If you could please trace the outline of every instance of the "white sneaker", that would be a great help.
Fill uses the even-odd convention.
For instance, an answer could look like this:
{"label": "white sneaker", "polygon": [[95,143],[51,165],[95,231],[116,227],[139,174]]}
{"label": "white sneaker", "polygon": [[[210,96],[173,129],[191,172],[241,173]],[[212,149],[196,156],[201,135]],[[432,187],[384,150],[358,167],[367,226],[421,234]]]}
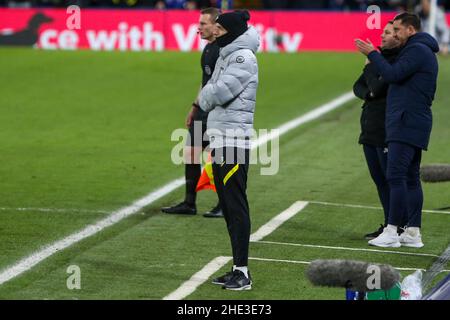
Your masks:
{"label": "white sneaker", "polygon": [[420,232],[412,232],[408,227],[400,236],[400,242],[402,246],[410,247],[419,248],[423,247],[424,245],[421,239],[421,235]]}
{"label": "white sneaker", "polygon": [[396,248],[401,247],[400,238],[396,232],[395,231],[393,232],[386,227],[385,227],[380,235],[376,238],[369,241],[368,242],[369,245],[381,247],[392,247]]}

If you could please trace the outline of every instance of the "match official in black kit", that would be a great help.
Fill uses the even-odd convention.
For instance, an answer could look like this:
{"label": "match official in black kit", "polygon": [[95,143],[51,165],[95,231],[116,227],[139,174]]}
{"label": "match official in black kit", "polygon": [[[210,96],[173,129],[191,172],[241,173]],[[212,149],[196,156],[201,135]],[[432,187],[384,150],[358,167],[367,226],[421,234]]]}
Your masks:
{"label": "match official in black kit", "polygon": [[[208,112],[203,111],[199,106],[198,97],[193,103],[186,119],[186,125],[189,129],[189,133],[184,151],[185,167],[186,191],[185,200],[175,206],[162,208],[162,211],[169,214],[183,214],[194,215],[197,213],[196,204],[196,187],[201,174],[201,170],[200,157],[203,150],[209,145],[209,141],[204,139],[207,125]],[[213,32],[216,19],[221,12],[216,8],[206,8],[201,11],[199,22],[198,32],[202,38],[208,41],[202,53],[201,59],[202,77],[202,83],[200,90],[205,86],[212,76],[219,54],[219,49]],[[219,203],[214,208],[204,214],[205,217],[224,217]]]}

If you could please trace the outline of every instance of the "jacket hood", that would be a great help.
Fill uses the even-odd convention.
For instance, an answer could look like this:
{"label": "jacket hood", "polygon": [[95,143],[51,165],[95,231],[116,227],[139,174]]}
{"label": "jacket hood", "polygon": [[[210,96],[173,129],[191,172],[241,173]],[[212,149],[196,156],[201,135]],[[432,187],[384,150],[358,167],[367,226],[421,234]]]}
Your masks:
{"label": "jacket hood", "polygon": [[234,52],[241,49],[248,49],[255,53],[256,53],[259,47],[260,43],[260,35],[253,26],[249,26],[248,30],[243,34],[237,38],[231,43],[221,49],[220,54],[223,58]]}
{"label": "jacket hood", "polygon": [[380,51],[383,56],[387,56],[396,55],[400,53],[403,48],[404,47],[398,47],[386,49],[387,48],[383,49],[380,46]]}
{"label": "jacket hood", "polygon": [[429,47],[433,52],[437,53],[439,50],[439,45],[437,41],[430,35],[427,33],[423,32],[419,32],[409,38],[407,45],[411,44],[420,43],[425,45]]}
{"label": "jacket hood", "polygon": [[394,47],[396,48],[384,49],[379,48],[382,55],[388,62],[392,62],[399,54],[403,48],[404,47]]}

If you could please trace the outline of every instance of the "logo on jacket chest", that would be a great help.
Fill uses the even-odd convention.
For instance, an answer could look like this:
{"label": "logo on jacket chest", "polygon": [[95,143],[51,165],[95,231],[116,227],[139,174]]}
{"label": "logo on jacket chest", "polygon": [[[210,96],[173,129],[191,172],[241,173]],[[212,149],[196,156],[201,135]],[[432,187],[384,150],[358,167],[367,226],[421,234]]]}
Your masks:
{"label": "logo on jacket chest", "polygon": [[238,56],[236,59],[236,62],[239,63],[243,63],[245,60],[246,59],[242,56]]}

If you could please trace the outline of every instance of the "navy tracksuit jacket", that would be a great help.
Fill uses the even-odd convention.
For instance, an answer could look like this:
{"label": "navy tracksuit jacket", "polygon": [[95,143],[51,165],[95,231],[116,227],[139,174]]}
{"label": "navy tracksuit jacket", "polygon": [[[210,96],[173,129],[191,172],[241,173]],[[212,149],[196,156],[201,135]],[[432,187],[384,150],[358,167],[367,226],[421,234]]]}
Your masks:
{"label": "navy tracksuit jacket", "polygon": [[386,82],[390,84],[387,98],[386,121],[386,142],[402,142],[426,150],[429,142],[432,125],[431,105],[435,95],[438,69],[438,63],[435,53],[439,51],[439,46],[436,40],[427,33],[419,32],[409,38],[405,46],[400,53],[394,63],[390,64],[376,51],[371,52],[368,57]]}

